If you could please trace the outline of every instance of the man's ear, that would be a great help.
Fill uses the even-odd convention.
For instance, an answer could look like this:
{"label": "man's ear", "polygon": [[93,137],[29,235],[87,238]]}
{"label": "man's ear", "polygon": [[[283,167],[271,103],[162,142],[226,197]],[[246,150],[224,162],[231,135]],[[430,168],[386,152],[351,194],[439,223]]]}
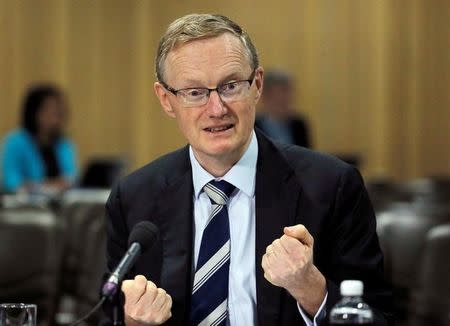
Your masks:
{"label": "man's ear", "polygon": [[158,82],[154,82],[154,89],[156,94],[165,113],[170,117],[175,118],[176,116],[168,97],[169,95],[168,93],[162,84]]}
{"label": "man's ear", "polygon": [[257,68],[255,74],[255,78],[254,82],[256,87],[255,99],[257,103],[258,102],[261,96],[263,91],[264,73],[264,70],[261,66]]}

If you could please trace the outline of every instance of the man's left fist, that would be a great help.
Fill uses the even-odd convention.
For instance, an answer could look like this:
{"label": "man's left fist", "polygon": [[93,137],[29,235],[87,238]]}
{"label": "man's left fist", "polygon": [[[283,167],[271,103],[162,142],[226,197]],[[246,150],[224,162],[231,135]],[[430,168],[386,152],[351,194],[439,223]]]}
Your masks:
{"label": "man's left fist", "polygon": [[313,263],[313,247],[314,239],[303,225],[297,225],[292,227],[286,227],[284,230],[285,234],[280,238],[275,240],[266,248],[266,252],[262,259],[262,266],[265,272],[264,276],[271,284],[288,289],[294,287],[299,287],[305,280],[305,274],[307,274]]}
{"label": "man's left fist", "polygon": [[285,288],[299,303],[307,312],[313,315],[317,312],[326,294],[326,282],[323,276],[313,263],[313,251],[314,239],[308,231],[302,224],[284,228],[284,235],[280,238],[275,240],[267,247],[262,259],[262,266],[265,278],[274,285]]}

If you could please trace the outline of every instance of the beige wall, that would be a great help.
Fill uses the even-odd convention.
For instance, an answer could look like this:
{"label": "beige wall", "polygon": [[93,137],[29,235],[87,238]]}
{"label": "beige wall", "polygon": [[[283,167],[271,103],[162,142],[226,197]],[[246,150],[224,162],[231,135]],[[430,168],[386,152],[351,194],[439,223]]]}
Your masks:
{"label": "beige wall", "polygon": [[135,167],[185,143],[173,121],[163,115],[153,94],[153,59],[158,38],[169,22],[181,15],[192,12],[219,12],[230,16],[248,30],[258,48],[264,68],[278,66],[291,70],[297,81],[297,105],[309,118],[312,125],[314,142],[317,149],[330,152],[359,152],[364,158],[363,172],[367,176],[386,174],[399,180],[424,175],[450,173],[450,148],[449,139],[450,119],[450,2],[438,0],[301,0],[218,1],[86,0],[0,0],[0,137],[17,124],[20,99],[26,86],[33,82],[43,80],[58,82],[67,90],[71,104],[70,134],[78,145],[80,158],[83,163],[88,157],[102,155],[127,155]]}

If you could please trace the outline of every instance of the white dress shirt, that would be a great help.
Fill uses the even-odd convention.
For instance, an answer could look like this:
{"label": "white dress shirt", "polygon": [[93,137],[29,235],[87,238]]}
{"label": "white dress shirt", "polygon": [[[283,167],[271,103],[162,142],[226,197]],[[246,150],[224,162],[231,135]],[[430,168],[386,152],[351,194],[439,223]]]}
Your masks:
{"label": "white dress shirt", "polygon": [[[194,264],[196,264],[199,255],[202,235],[212,208],[210,200],[203,188],[207,183],[213,180],[224,180],[233,185],[237,188],[230,197],[227,207],[229,216],[230,236],[230,259],[228,305],[228,317],[227,324],[231,326],[246,325],[257,325],[255,259],[255,185],[256,167],[258,152],[258,145],[256,136],[253,131],[250,145],[240,160],[221,178],[215,178],[201,166],[195,157],[191,147],[189,151],[192,169],[194,192],[194,221],[195,225]],[[326,316],[324,308],[327,297],[326,296],[312,322],[299,305],[299,312],[308,326],[314,326]]]}

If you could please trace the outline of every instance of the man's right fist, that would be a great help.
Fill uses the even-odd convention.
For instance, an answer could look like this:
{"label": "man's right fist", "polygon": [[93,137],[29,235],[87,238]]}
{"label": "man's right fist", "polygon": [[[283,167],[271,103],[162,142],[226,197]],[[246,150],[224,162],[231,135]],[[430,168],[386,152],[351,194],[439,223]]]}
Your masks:
{"label": "man's right fist", "polygon": [[157,288],[153,282],[149,281],[142,275],[137,275],[134,280],[125,280],[122,284],[122,290],[125,296],[125,303],[124,308],[126,326],[141,325],[160,325],[168,320],[171,316],[172,299],[166,291],[160,288]]}

